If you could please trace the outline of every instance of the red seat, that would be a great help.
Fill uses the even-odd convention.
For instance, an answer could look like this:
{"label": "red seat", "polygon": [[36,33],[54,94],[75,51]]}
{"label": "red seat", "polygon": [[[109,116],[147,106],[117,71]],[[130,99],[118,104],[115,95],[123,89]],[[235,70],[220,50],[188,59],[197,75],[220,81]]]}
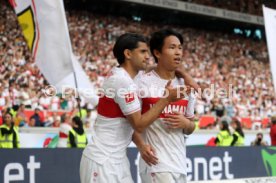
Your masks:
{"label": "red seat", "polygon": [[261,121],[262,125],[262,128],[267,128],[270,121],[270,119],[268,118],[263,118],[262,123]]}
{"label": "red seat", "polygon": [[213,125],[214,124],[216,119],[215,118],[214,116],[202,116],[199,121],[199,128],[204,128],[210,125]]}
{"label": "red seat", "polygon": [[241,118],[241,123],[244,128],[251,129],[252,125],[252,121],[250,117],[243,117],[245,118]]}

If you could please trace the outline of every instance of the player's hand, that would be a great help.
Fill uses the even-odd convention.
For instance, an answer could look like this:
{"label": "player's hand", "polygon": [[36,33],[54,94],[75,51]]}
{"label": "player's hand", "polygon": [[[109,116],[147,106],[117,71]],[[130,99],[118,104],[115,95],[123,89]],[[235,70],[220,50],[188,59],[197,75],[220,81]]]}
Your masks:
{"label": "player's hand", "polygon": [[166,115],[164,119],[164,123],[166,124],[168,128],[173,129],[183,129],[188,128],[191,122],[190,121],[190,120],[186,118],[183,114],[178,112],[174,112],[174,114],[170,114]]}
{"label": "player's hand", "polygon": [[181,99],[185,97],[185,95],[188,95],[186,94],[185,93],[185,86],[181,86],[173,88],[171,85],[171,80],[169,81],[168,82],[165,87],[164,98],[165,96],[168,101],[169,102],[173,102]]}
{"label": "player's hand", "polygon": [[155,151],[151,146],[147,144],[143,146],[140,150],[140,154],[143,159],[149,166],[156,165],[158,162],[158,157],[157,159]]}

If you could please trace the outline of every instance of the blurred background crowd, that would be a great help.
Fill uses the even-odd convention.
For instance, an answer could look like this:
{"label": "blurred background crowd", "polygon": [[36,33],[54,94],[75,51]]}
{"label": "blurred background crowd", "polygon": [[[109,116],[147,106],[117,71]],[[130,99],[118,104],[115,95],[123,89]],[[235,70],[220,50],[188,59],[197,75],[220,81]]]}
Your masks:
{"label": "blurred background crowd", "polygon": [[[70,10],[66,12],[73,51],[93,84],[97,88],[101,87],[105,76],[117,63],[112,53],[113,44],[118,36],[126,32],[137,32],[148,36],[153,32],[163,27],[172,27],[183,35],[184,39],[183,50],[183,62],[189,74],[203,87],[225,88],[229,90],[229,85],[234,92],[232,96],[225,99],[213,98],[203,98],[198,101],[196,107],[196,120],[200,121],[202,117],[212,116],[212,121],[198,127],[203,128],[215,128],[217,121],[222,117],[226,117],[244,120],[243,128],[266,128],[270,126],[269,120],[276,112],[276,99],[272,81],[266,43],[264,39],[258,40],[251,38],[246,38],[232,33],[186,27],[180,25],[162,24],[149,21],[131,20],[127,17],[115,15],[95,13],[83,10]],[[44,90],[48,84],[36,65],[27,47],[20,28],[17,22],[17,18],[11,7],[5,2],[1,0],[0,9],[0,17],[6,17],[0,19],[0,108],[3,112],[8,110],[13,113],[17,126],[51,126],[56,127],[60,126],[62,114],[77,110],[78,102],[73,96],[63,97],[59,95],[48,97],[44,95]],[[222,1],[212,0],[187,0],[186,2],[198,3],[257,15],[261,15],[261,2],[254,0],[232,1],[226,0]],[[91,127],[96,116],[96,106],[89,105],[86,101],[79,101],[80,105],[84,111],[82,116],[87,127]],[[150,65],[154,63],[151,57]],[[251,123],[248,127],[246,122]],[[38,117],[34,117],[37,113]]]}
{"label": "blurred background crowd", "polygon": [[256,15],[262,15],[262,4],[265,4],[272,8],[276,9],[275,2],[267,0],[238,0],[240,1],[232,0],[181,0],[181,1],[193,3],[219,8],[235,11],[237,11],[243,13],[251,14]]}

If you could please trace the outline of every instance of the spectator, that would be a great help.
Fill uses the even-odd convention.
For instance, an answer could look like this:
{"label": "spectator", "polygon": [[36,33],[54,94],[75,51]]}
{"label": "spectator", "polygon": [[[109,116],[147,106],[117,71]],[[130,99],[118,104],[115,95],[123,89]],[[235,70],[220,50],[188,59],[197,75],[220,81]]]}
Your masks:
{"label": "spectator", "polygon": [[275,9],[276,7],[275,3],[272,3],[275,1],[262,1],[254,0],[256,1],[246,0],[227,0],[223,1],[215,0],[180,0],[182,1],[186,1],[192,3],[214,7],[240,12],[245,13],[257,15],[262,15],[262,4],[264,4]]}
{"label": "spectator", "polygon": [[227,100],[225,104],[225,109],[226,115],[232,118],[233,117],[235,117],[235,110],[233,105]]}
{"label": "spectator", "polygon": [[50,107],[51,101],[51,97],[48,97],[44,95],[42,95],[39,100],[39,103],[43,108],[44,109],[48,110]]}
{"label": "spectator", "polygon": [[64,110],[66,110],[68,107],[68,100],[64,99],[66,98],[61,97],[60,100],[60,108]]}
{"label": "spectator", "polygon": [[244,146],[244,134],[242,129],[241,124],[237,119],[234,119],[231,123],[231,125],[235,131],[234,131],[233,135],[233,139],[231,143],[231,146]]}
{"label": "spectator", "polygon": [[[209,113],[211,109],[218,117],[226,114],[231,117],[252,117],[253,121],[269,117],[276,111],[276,102],[268,58],[268,53],[265,41],[256,41],[227,33],[223,33],[174,26],[184,37],[183,51],[183,59],[193,78],[203,86],[209,86],[213,84],[215,88],[228,88],[228,84],[232,84],[232,88],[235,93],[230,100],[226,102],[222,100],[209,98],[203,101],[199,101],[196,107],[196,112],[201,116]],[[60,99],[56,98],[52,100],[44,95],[42,91],[49,84],[38,69],[24,40],[21,29],[18,26],[15,13],[11,9],[6,2],[0,1],[0,16],[5,18],[0,18],[0,70],[1,74],[0,79],[0,110],[9,107],[15,107],[21,104],[25,104],[34,109],[40,106],[48,110],[54,110],[58,109],[71,110],[76,107],[76,99],[70,96]],[[105,16],[84,11],[70,11],[67,15],[69,30],[72,42],[72,48],[74,53],[95,87],[97,88],[102,86],[104,76],[106,76],[112,67],[116,66],[116,61],[113,56],[112,51],[112,47],[117,37],[123,33],[132,30],[147,35],[160,28],[159,24],[153,24],[144,20],[138,23],[122,17]],[[228,0],[223,2],[215,0],[185,0],[190,2],[222,8],[256,14],[261,14],[261,3],[256,1],[248,3],[244,0],[238,1],[234,1]],[[275,7],[275,3],[266,1],[264,4],[269,4]],[[82,107],[86,105],[81,103]],[[85,117],[84,113],[81,117]]]}
{"label": "spectator", "polygon": [[229,129],[229,126],[227,121],[224,120],[220,122],[219,127],[220,127],[220,131],[215,140],[216,145],[219,146],[230,146],[233,139]]}
{"label": "spectator", "polygon": [[263,134],[261,133],[257,133],[256,138],[255,140],[251,142],[251,146],[268,146],[267,142],[263,140]]}
{"label": "spectator", "polygon": [[1,85],[3,85],[1,79],[0,82],[0,110],[1,110],[7,107],[7,94],[8,93],[4,92],[4,87]]}
{"label": "spectator", "polygon": [[[36,127],[40,127],[43,126],[43,122],[39,113],[40,113],[40,109],[38,107],[37,109],[36,107],[35,112],[30,118],[31,122],[31,125],[29,126],[33,126],[32,125]],[[34,125],[33,123],[34,121]]]}
{"label": "spectator", "polygon": [[59,110],[61,105],[60,102],[60,97],[58,96],[53,96],[52,98],[51,96],[51,101],[50,110],[55,111]]}
{"label": "spectator", "polygon": [[24,104],[25,107],[30,109],[31,107],[30,93],[27,85],[23,85],[20,91],[20,95],[19,93],[21,101],[21,102],[19,103]]}
{"label": "spectator", "polygon": [[28,127],[35,127],[36,120],[34,119],[36,118],[31,117],[29,121]]}
{"label": "spectator", "polygon": [[271,125],[270,132],[271,144],[272,146],[276,146],[276,116],[273,116],[271,119]]}
{"label": "spectator", "polygon": [[68,147],[75,148],[85,148],[87,144],[88,143],[86,134],[83,127],[83,123],[79,116],[74,116],[72,120],[72,127],[74,128],[69,131],[68,143]]}
{"label": "spectator", "polygon": [[19,148],[19,142],[18,127],[14,126],[13,117],[12,119],[12,114],[7,112],[7,113],[4,114],[4,124],[0,126],[0,148]]}
{"label": "spectator", "polygon": [[221,102],[219,101],[221,100],[217,100],[217,99],[213,101],[213,105],[211,111],[215,111],[214,112],[217,117],[222,117],[224,115],[225,109]]}
{"label": "spectator", "polygon": [[60,127],[61,117],[59,116],[54,116],[54,120],[53,118],[54,121],[52,127]]}
{"label": "spectator", "polygon": [[16,114],[16,116],[14,120],[15,126],[20,126],[18,127],[24,126],[28,124],[28,120],[26,115],[25,114],[25,106],[24,104],[20,104],[20,105]]}
{"label": "spectator", "polygon": [[68,147],[67,146],[67,140],[69,135],[69,131],[72,129],[70,115],[67,113],[65,113],[61,115],[61,124],[59,130],[59,138],[57,147],[62,148]]}

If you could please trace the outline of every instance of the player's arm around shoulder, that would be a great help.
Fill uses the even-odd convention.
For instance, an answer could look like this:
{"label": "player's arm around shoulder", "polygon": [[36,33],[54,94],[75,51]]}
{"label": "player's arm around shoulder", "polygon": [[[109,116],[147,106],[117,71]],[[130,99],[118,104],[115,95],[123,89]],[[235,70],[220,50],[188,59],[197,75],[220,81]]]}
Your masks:
{"label": "player's arm around shoulder", "polygon": [[141,111],[137,111],[129,114],[127,115],[126,116],[128,120],[132,125],[135,130],[140,133],[142,133],[145,128],[146,128],[154,122],[159,116],[165,107],[172,102],[182,99],[184,96],[184,94],[178,91],[185,88],[181,87],[177,88],[172,88],[171,85],[171,81],[169,81],[166,86],[165,88],[166,90],[166,98],[165,96],[160,98],[156,104],[149,110],[143,114],[141,114]]}
{"label": "player's arm around shoulder", "polygon": [[157,119],[162,111],[165,107],[165,106],[169,104],[169,100],[165,99],[167,98],[163,98],[159,100],[155,106],[150,109],[150,110],[143,114],[141,114],[141,110],[138,111],[130,114],[126,116],[126,117],[131,124],[134,129],[135,130],[139,133],[141,133],[152,123]]}
{"label": "player's arm around shoulder", "polygon": [[201,89],[201,88],[197,83],[187,71],[184,66],[183,64],[182,66],[177,69],[176,72],[177,77],[182,78],[185,80],[185,84],[193,88],[197,91],[199,92]]}

